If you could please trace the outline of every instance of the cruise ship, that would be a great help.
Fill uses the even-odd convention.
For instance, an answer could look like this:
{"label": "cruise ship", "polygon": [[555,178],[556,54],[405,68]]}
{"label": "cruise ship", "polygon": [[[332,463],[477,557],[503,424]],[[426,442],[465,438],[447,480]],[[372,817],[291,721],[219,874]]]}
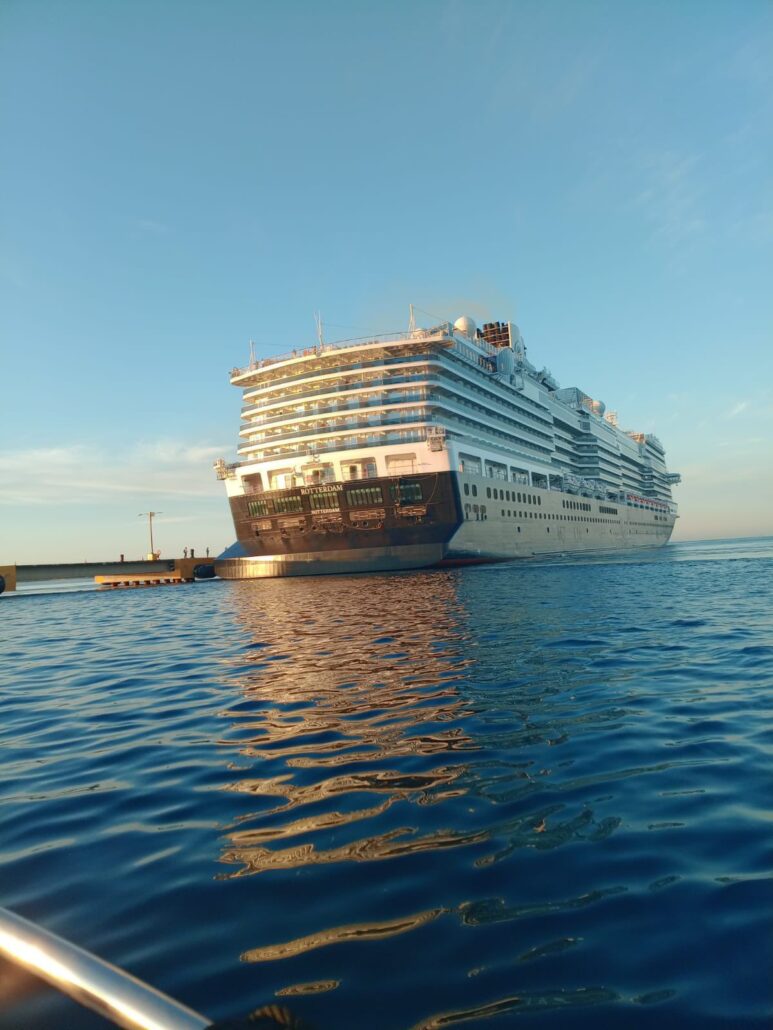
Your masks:
{"label": "cruise ship", "polygon": [[621,430],[616,414],[577,387],[561,388],[547,369],[538,370],[528,359],[523,337],[513,322],[489,322],[479,327],[467,316],[427,328],[417,327],[412,312],[408,331],[334,343],[322,341],[278,356],[255,359],[231,372],[230,382],[244,392],[237,462],[216,461],[216,475],[225,483],[238,542],[215,565],[222,578],[237,578],[384,571],[581,552],[658,547],[668,542],[678,513],[670,489],[681,477],[667,470],[663,446],[655,435]]}

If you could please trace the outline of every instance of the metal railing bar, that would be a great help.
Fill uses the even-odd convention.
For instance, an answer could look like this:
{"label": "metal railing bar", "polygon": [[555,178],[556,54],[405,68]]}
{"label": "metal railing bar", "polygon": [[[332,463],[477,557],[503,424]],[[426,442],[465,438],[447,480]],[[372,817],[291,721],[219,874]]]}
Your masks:
{"label": "metal railing bar", "polygon": [[0,954],[72,997],[81,1004],[101,1014],[118,1026],[135,1030],[204,1030],[212,1024],[210,1020],[145,984],[129,974],[6,909],[0,907]]}

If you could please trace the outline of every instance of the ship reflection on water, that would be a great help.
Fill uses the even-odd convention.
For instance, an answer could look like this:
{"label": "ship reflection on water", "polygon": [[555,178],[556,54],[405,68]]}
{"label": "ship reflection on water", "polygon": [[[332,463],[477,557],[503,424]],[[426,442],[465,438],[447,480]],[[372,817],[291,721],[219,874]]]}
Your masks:
{"label": "ship reflection on water", "polygon": [[458,780],[465,767],[465,754],[476,747],[463,727],[469,708],[457,688],[468,664],[464,609],[456,595],[452,577],[441,575],[281,581],[259,591],[250,583],[233,584],[240,620],[255,636],[249,651],[251,669],[241,679],[243,702],[221,714],[234,725],[228,739],[261,775],[242,776],[227,789],[254,796],[257,807],[230,830],[222,861],[234,868],[226,877],[323,864],[374,861],[427,850],[458,846],[480,838],[480,834],[438,829],[420,834],[410,817],[411,806],[437,804],[464,794]]}

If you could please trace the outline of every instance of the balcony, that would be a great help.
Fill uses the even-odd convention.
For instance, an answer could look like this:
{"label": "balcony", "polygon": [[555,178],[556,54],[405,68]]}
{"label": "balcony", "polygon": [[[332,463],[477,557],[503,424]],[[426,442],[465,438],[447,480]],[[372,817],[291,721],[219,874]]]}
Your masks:
{"label": "balcony", "polygon": [[[324,442],[305,442],[284,447],[266,448],[257,455],[245,458],[238,463],[238,467],[245,467],[281,458],[293,458],[312,457],[333,452],[342,452],[350,450],[361,450],[375,444],[363,443],[358,439],[346,441],[341,439]],[[423,442],[426,438],[426,429],[421,428],[400,433],[385,433],[379,436],[376,446]]]}
{"label": "balcony", "polygon": [[425,391],[412,391],[398,394],[390,394],[385,397],[378,395],[359,401],[353,399],[344,404],[340,401],[334,404],[321,406],[315,409],[298,412],[280,414],[273,417],[255,418],[240,429],[240,435],[250,432],[254,432],[267,426],[324,418],[343,415],[372,407],[382,407],[421,402],[427,400]]}

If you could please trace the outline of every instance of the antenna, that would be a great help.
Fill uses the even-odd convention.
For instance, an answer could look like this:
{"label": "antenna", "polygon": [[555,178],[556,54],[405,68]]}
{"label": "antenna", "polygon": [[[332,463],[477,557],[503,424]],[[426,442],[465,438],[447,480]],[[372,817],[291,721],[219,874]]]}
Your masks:
{"label": "antenna", "polygon": [[256,363],[255,350],[255,342],[251,339],[249,343],[250,351],[250,367],[254,367]]}
{"label": "antenna", "polygon": [[411,303],[409,306],[409,333],[413,333],[416,329],[416,324],[413,304]]}
{"label": "antenna", "polygon": [[315,312],[315,320],[317,331],[318,344],[321,349],[323,345],[323,327],[322,320],[320,312]]}

